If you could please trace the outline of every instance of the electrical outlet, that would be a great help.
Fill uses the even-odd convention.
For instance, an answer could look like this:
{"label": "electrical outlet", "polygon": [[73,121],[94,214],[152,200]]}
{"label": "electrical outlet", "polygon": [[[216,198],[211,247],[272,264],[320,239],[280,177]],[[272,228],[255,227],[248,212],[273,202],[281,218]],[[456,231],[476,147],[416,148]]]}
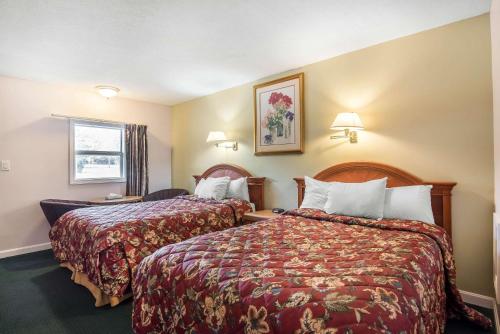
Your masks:
{"label": "electrical outlet", "polygon": [[0,170],[3,171],[10,171],[11,167],[11,163],[10,160],[3,160],[2,159],[1,164]]}

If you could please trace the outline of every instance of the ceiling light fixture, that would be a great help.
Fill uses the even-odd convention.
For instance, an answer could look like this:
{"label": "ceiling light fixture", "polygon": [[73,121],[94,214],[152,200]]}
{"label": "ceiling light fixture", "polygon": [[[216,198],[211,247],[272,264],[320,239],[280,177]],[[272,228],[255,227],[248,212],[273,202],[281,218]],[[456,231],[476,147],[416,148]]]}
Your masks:
{"label": "ceiling light fixture", "polygon": [[111,86],[100,85],[95,87],[101,96],[108,98],[111,98],[117,96],[120,90],[121,89]]}

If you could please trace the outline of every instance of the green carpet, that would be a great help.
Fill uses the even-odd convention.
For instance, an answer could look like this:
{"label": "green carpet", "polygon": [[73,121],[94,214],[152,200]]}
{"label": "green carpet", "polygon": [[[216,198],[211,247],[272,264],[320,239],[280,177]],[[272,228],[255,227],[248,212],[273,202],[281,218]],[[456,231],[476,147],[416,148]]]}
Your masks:
{"label": "green carpet", "polygon": [[113,308],[108,307],[94,308],[94,299],[87,289],[72,282],[70,278],[70,271],[64,268],[60,268],[54,259],[52,251],[48,250],[9,258],[0,260],[0,334],[19,333],[55,334],[62,333],[88,334],[93,333],[132,333],[131,326],[131,317],[132,303],[130,299],[117,307]]}
{"label": "green carpet", "polygon": [[[63,333],[90,334],[104,333],[108,334],[117,333],[123,334],[131,333],[131,315],[132,303],[130,299],[114,308],[106,307],[97,309],[93,305],[94,301],[91,295],[84,287],[74,284],[70,279],[70,271],[59,267],[53,256],[52,251],[48,250],[9,258],[0,260],[0,334],[20,333],[53,334]],[[451,321],[447,327],[446,333],[466,334],[471,333],[495,333],[495,331],[485,332],[465,322]],[[492,318],[492,310],[480,310]]]}

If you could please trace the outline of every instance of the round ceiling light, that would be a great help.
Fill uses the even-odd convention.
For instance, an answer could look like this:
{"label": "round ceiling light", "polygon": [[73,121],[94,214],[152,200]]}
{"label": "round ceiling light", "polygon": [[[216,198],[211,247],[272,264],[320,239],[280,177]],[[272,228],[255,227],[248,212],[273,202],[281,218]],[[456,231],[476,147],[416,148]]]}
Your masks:
{"label": "round ceiling light", "polygon": [[101,96],[108,98],[115,97],[119,93],[120,89],[117,88],[112,86],[107,86],[102,85],[94,87],[98,90],[98,91]]}

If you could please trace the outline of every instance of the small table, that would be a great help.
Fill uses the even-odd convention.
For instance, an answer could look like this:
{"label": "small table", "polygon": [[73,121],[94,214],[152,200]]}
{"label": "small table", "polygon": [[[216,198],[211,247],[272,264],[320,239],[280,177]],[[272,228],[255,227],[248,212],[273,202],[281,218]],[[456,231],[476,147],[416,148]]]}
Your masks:
{"label": "small table", "polygon": [[118,199],[114,199],[108,200],[104,198],[98,198],[90,200],[89,203],[93,205],[108,205],[121,204],[132,203],[141,202],[143,198],[142,196],[123,196],[122,198]]}
{"label": "small table", "polygon": [[273,213],[271,209],[267,209],[265,210],[261,210],[253,212],[248,212],[243,215],[242,221],[241,223],[242,225],[249,224],[260,221],[265,220],[276,217],[277,217],[281,214]]}

